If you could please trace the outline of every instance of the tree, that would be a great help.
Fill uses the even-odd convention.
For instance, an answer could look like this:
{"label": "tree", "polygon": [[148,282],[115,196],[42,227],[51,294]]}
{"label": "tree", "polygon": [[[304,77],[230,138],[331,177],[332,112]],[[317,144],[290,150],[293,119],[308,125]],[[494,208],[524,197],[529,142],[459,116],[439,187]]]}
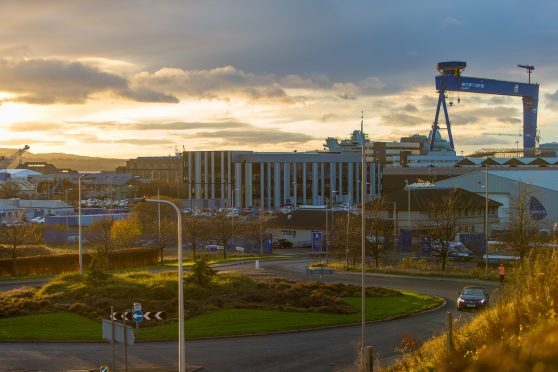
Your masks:
{"label": "tree", "polygon": [[202,256],[194,259],[194,264],[191,270],[193,279],[197,284],[201,286],[205,286],[210,283],[213,278],[217,273],[209,266],[206,258]]}
{"label": "tree", "polygon": [[226,248],[228,244],[239,230],[239,222],[235,221],[236,217],[230,217],[224,214],[220,214],[212,218],[209,226],[209,230],[211,234],[224,248],[223,252],[223,256],[226,260],[227,256]]}
{"label": "tree", "polygon": [[[149,236],[151,239],[155,240],[160,251],[160,261],[162,266],[164,259],[164,249],[171,244],[176,242],[177,236],[176,212],[172,206],[166,204],[150,203],[139,203],[134,206],[132,216],[138,221],[143,235]],[[160,198],[176,203],[177,201],[164,196]],[[159,220],[159,211],[160,213],[160,223]]]}
{"label": "tree", "polygon": [[539,223],[531,215],[529,206],[533,199],[532,193],[526,185],[519,183],[516,197],[510,198],[510,204],[508,224],[507,225],[508,233],[505,239],[518,251],[520,260],[527,256],[534,242],[539,241],[541,237],[539,232],[540,228]]}
{"label": "tree", "polygon": [[0,199],[4,199],[19,198],[21,195],[21,190],[19,186],[16,182],[8,180],[0,183]]}
{"label": "tree", "polygon": [[95,220],[87,229],[87,238],[90,242],[96,249],[100,256],[107,257],[112,247],[111,232],[112,226],[113,228],[114,221],[108,218],[104,218]]}
{"label": "tree", "polygon": [[331,253],[338,258],[344,257],[346,260],[346,265],[348,265],[348,260],[350,256],[353,267],[356,263],[356,258],[361,250],[361,216],[354,213],[341,214],[343,215],[336,216],[332,227],[331,242],[332,246]]}
{"label": "tree", "polygon": [[11,249],[12,267],[12,273],[15,277],[17,274],[17,268],[18,248],[23,245],[34,244],[39,244],[43,239],[42,231],[39,226],[25,223],[14,224],[0,227],[0,243],[6,245]]}
{"label": "tree", "polygon": [[457,230],[457,222],[459,214],[471,204],[467,199],[460,197],[459,189],[455,188],[450,190],[441,190],[441,195],[439,199],[430,203],[428,209],[432,223],[425,228],[435,244],[432,247],[433,253],[439,256],[441,264],[442,271],[445,271],[449,252],[450,243],[454,241]]}
{"label": "tree", "polygon": [[207,225],[213,220],[208,220],[207,218],[199,216],[187,215],[182,218],[183,229],[183,233],[186,241],[192,246],[193,253],[193,257],[196,258],[196,247],[200,241],[207,237]]}
{"label": "tree", "polygon": [[375,261],[375,266],[379,268],[379,259],[383,256],[385,249],[385,245],[387,238],[393,232],[393,221],[389,220],[383,220],[380,216],[380,211],[383,205],[383,200],[381,199],[375,203],[371,203],[371,209],[369,212],[369,218],[367,218],[367,248],[371,253]]}
{"label": "tree", "polygon": [[124,219],[118,220],[113,223],[111,227],[110,234],[110,239],[114,244],[116,246],[122,248],[129,248],[133,246],[141,236],[141,228],[138,221],[134,217],[129,217]]}

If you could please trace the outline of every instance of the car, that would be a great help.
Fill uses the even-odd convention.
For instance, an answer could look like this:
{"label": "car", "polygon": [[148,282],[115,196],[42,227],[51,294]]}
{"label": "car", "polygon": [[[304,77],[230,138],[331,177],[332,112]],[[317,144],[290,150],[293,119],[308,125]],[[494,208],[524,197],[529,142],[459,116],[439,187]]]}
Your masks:
{"label": "car", "polygon": [[472,286],[468,286],[461,289],[458,293],[457,304],[456,306],[458,311],[471,310],[477,310],[484,309],[489,307],[489,295],[485,288]]}

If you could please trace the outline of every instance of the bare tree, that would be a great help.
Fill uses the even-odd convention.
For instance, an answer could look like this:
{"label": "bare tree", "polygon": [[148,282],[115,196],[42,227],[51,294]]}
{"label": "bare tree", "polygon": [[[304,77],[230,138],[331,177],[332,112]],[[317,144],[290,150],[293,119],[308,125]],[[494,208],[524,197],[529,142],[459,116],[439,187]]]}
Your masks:
{"label": "bare tree", "polygon": [[18,248],[24,245],[42,243],[43,237],[41,228],[36,225],[23,223],[14,224],[0,227],[0,243],[6,245],[11,249],[12,267],[12,273],[15,277],[17,274],[17,268]]}
{"label": "bare tree", "polygon": [[210,224],[212,220],[199,216],[194,216],[190,215],[188,216],[184,216],[182,220],[183,229],[183,233],[186,241],[192,246],[193,253],[193,257],[196,258],[196,248],[199,242],[205,239],[208,235],[208,224]]}
{"label": "bare tree", "polygon": [[454,241],[457,230],[457,224],[459,215],[470,205],[469,200],[461,197],[459,189],[455,188],[450,190],[440,190],[440,196],[437,200],[433,200],[429,203],[428,210],[432,222],[426,229],[428,233],[431,237],[434,243],[432,247],[434,253],[440,257],[442,271],[445,271],[449,252],[450,242]]}
{"label": "bare tree", "polygon": [[[176,213],[172,206],[166,204],[148,203],[138,203],[134,208],[132,213],[134,218],[136,218],[141,228],[142,234],[156,241],[160,252],[160,263],[163,264],[164,258],[164,249],[177,240],[177,234]],[[160,198],[174,202],[177,201],[164,196]]]}
{"label": "bare tree", "polygon": [[379,268],[379,263],[380,259],[384,254],[387,237],[390,236],[393,230],[393,221],[381,219],[380,212],[383,208],[383,200],[381,199],[376,202],[371,204],[371,206],[367,220],[367,240],[368,242],[367,247],[375,261],[375,266]]}
{"label": "bare tree", "polygon": [[2,199],[19,198],[21,195],[21,190],[19,186],[16,182],[8,180],[0,183],[0,199]]}
{"label": "bare tree", "polygon": [[509,219],[507,225],[508,233],[505,239],[518,251],[520,260],[527,256],[533,244],[541,240],[541,236],[539,232],[540,228],[539,224],[532,215],[529,207],[531,202],[534,198],[530,189],[525,185],[521,183],[518,186],[517,195],[510,199]]}
{"label": "bare tree", "polygon": [[350,259],[353,266],[356,264],[356,259],[361,249],[361,216],[353,213],[341,214],[343,215],[336,216],[332,227],[331,240],[332,247],[331,252],[333,255],[339,258],[345,257],[346,261]]}
{"label": "bare tree", "polygon": [[224,248],[223,252],[223,256],[226,260],[227,254],[226,250],[227,246],[239,230],[239,222],[234,220],[238,219],[222,214],[216,216],[210,220],[209,230],[212,238],[213,236]]}

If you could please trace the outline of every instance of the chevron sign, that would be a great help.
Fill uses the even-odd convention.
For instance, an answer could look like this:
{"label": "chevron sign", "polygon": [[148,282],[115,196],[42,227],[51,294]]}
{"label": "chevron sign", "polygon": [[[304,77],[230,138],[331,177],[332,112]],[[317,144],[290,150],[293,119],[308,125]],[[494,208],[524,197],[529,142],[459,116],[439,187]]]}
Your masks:
{"label": "chevron sign", "polygon": [[166,317],[164,312],[145,312],[144,315],[144,319],[147,320],[164,320],[165,318]]}
{"label": "chevron sign", "polygon": [[[145,312],[143,315],[143,319],[148,321],[155,320],[162,321],[166,319],[166,315],[164,311],[161,311],[157,312]],[[114,312],[109,317],[109,319],[114,320],[124,320],[131,321],[132,319],[132,312]]]}

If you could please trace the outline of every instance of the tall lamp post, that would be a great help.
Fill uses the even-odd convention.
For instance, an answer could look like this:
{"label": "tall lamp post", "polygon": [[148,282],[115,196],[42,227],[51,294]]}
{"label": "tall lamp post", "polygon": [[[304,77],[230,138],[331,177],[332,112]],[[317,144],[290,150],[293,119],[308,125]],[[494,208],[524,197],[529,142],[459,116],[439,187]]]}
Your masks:
{"label": "tall lamp post", "polygon": [[361,176],[363,179],[360,185],[361,197],[360,199],[361,203],[361,355],[362,367],[364,367],[365,353],[365,309],[365,296],[366,292],[365,287],[365,201],[365,183],[364,177],[366,168],[365,159],[365,140],[363,128],[363,112],[361,112],[361,133],[362,137],[361,152]]}
{"label": "tall lamp post", "polygon": [[488,203],[488,164],[486,164],[485,167],[485,253],[486,257],[485,264],[485,271],[486,279],[488,279],[488,267],[489,263],[488,250],[488,210],[489,212]]}
{"label": "tall lamp post", "polygon": [[182,262],[183,260],[182,237],[182,219],[181,212],[175,204],[167,200],[161,199],[148,199],[144,198],[143,201],[148,202],[168,204],[173,207],[177,214],[177,224],[178,234],[177,238],[178,244],[177,243],[178,255],[178,302],[179,307],[178,311],[179,329],[179,372],[185,372],[185,344],[184,321],[184,308],[183,273],[183,266]]}
{"label": "tall lamp post", "polygon": [[81,211],[81,178],[85,175],[81,174],[78,177],[78,242],[79,264],[79,268],[80,274],[83,274],[83,263],[82,238],[82,234]]}

